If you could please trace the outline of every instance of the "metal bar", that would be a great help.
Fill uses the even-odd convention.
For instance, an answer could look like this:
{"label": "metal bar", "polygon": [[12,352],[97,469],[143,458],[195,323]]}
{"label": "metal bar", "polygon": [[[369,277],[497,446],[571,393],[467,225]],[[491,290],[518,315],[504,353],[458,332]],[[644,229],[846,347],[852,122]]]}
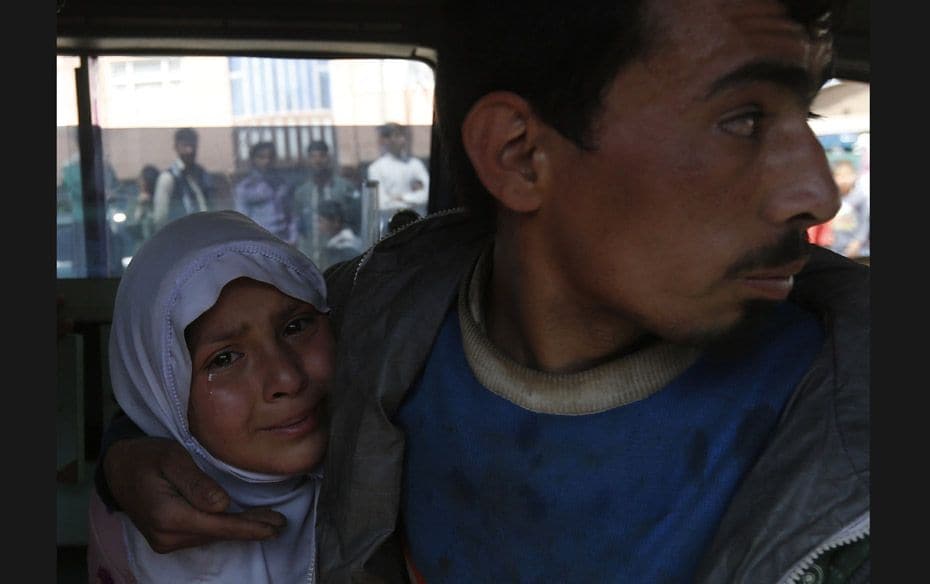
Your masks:
{"label": "metal bar", "polygon": [[[90,61],[88,56],[82,55],[80,67],[75,70],[76,91],[78,115],[78,139],[80,158],[83,216],[84,225],[75,227],[84,231],[84,247],[86,262],[86,272],[84,276],[90,278],[103,278],[108,276],[108,254],[104,170],[101,135],[100,129],[95,123],[93,108],[93,91],[91,86]],[[77,271],[76,276],[82,276]]]}

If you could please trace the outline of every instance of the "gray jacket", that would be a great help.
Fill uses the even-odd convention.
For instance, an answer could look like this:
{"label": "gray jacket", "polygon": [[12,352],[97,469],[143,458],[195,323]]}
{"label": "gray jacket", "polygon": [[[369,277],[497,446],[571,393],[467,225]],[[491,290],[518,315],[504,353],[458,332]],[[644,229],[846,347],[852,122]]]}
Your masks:
{"label": "gray jacket", "polygon": [[[419,221],[384,239],[359,260],[338,265],[326,274],[340,342],[332,435],[319,508],[319,575],[322,582],[407,582],[397,527],[404,451],[404,434],[390,421],[424,365],[444,317],[455,300],[460,282],[492,233],[472,223],[462,211],[452,211]],[[820,315],[828,333],[824,347],[788,403],[771,442],[737,491],[699,570],[697,582],[762,584],[794,581],[819,553],[869,534],[869,349],[870,345],[869,268],[819,248],[798,278],[791,299]],[[868,566],[857,575],[868,577]]]}

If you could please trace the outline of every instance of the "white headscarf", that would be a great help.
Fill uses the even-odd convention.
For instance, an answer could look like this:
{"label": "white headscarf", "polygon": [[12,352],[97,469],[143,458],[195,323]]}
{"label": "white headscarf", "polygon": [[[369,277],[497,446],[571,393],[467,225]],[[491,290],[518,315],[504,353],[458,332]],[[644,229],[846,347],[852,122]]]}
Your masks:
{"label": "white headscarf", "polygon": [[126,516],[123,520],[130,563],[140,582],[225,582],[272,583],[312,582],[315,559],[314,527],[320,478],[318,471],[304,476],[267,475],[237,468],[212,456],[190,433],[187,418],[192,366],[184,335],[185,327],[214,305],[226,283],[244,276],[273,286],[285,294],[309,303],[322,312],[327,312],[325,281],[316,266],[304,255],[240,213],[230,211],[193,213],[167,224],[143,245],[127,267],[117,290],[109,347],[111,377],[115,398],[124,411],[147,435],[177,439],[191,454],[200,468],[220,483],[232,499],[231,511],[258,506],[270,506],[287,517],[287,526],[276,539],[260,542],[223,542],[165,554],[156,554]]}

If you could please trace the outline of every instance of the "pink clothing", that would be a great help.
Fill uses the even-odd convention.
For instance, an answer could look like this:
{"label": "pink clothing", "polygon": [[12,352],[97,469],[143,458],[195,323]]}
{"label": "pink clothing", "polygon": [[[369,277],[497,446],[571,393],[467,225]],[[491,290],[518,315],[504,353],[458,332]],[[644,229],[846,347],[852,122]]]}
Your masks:
{"label": "pink clothing", "polygon": [[88,583],[93,584],[137,584],[129,566],[128,555],[124,538],[123,525],[118,512],[109,512],[93,488],[90,495],[88,515],[88,544],[87,551]]}
{"label": "pink clothing", "polygon": [[830,247],[833,243],[833,236],[831,222],[825,222],[808,228],[807,232],[809,241],[814,244],[824,247]]}

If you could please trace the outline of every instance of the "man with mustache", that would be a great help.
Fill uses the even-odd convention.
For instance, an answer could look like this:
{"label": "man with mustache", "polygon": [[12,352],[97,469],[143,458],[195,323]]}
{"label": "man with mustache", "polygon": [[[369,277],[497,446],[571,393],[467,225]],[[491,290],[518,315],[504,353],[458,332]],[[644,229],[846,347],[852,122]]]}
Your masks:
{"label": "man with mustache", "polygon": [[[451,183],[466,210],[422,220],[383,240],[371,253],[330,270],[327,277],[340,339],[333,425],[320,504],[320,578],[326,582],[715,582],[867,581],[869,577],[869,269],[806,243],[805,230],[834,216],[840,203],[823,151],[807,123],[808,109],[830,65],[830,3],[768,0],[645,0],[609,3],[576,2],[562,11],[518,2],[471,2],[451,6],[439,53],[437,115]],[[172,444],[129,439],[113,444],[102,465],[117,501],[155,541],[171,549],[223,537],[256,537],[260,530],[222,512],[223,494],[195,472]]]}

